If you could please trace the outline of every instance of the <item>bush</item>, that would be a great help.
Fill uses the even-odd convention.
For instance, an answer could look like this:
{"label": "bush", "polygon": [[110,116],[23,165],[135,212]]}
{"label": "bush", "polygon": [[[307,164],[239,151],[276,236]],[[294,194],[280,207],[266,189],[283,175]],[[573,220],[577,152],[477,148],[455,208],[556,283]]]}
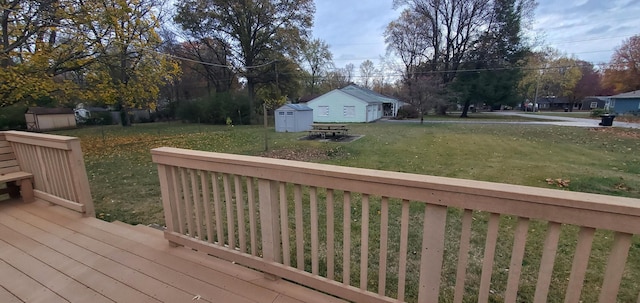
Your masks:
{"label": "bush", "polygon": [[86,125],[110,125],[114,124],[113,118],[111,112],[106,111],[108,112],[91,112],[90,114],[90,118],[86,119],[83,124]]}
{"label": "bush", "polygon": [[398,110],[396,117],[398,119],[412,119],[419,118],[420,114],[419,112],[414,106],[410,105],[405,105],[401,107]]}
{"label": "bush", "polygon": [[26,105],[20,104],[15,104],[8,106],[3,107],[0,111],[0,130],[4,130],[11,129],[16,130],[21,129],[25,129],[28,127],[26,125],[25,114],[28,108]]}
{"label": "bush", "polygon": [[230,118],[234,124],[249,124],[249,101],[248,97],[242,95],[226,93],[222,93],[206,98],[182,102],[178,106],[176,111],[178,117],[184,121],[195,123],[195,122],[224,125],[227,123],[227,118]]}
{"label": "bush", "polygon": [[601,109],[597,108],[592,110],[591,111],[590,116],[593,117],[598,117],[607,113],[607,112],[605,109]]}

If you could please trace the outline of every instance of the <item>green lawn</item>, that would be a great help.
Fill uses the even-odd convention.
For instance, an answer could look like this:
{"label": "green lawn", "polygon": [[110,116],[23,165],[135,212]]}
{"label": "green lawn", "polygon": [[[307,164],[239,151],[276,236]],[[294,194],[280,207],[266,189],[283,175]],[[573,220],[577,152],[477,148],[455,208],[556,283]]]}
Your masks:
{"label": "green lawn", "polygon": [[[358,167],[553,188],[545,182],[546,178],[571,180],[568,190],[580,191],[640,198],[640,137],[638,130],[572,128],[568,127],[529,125],[382,123],[350,125],[350,133],[365,136],[351,143],[333,143],[298,140],[305,133],[275,133],[272,128],[268,131],[270,152],[264,153],[264,128],[251,126],[214,126],[176,123],[142,124],[127,128],[116,126],[79,129],[56,133],[80,137],[98,217],[109,221],[119,220],[134,224],[163,223],[159,184],[156,170],[151,161],[149,150],[156,147],[167,146],[251,155],[266,155],[292,159]],[[519,300],[525,302],[532,300],[539,261],[547,223],[535,220],[530,224]],[[506,287],[507,271],[516,219],[504,215],[500,221],[501,234],[497,248],[491,302],[500,302],[500,295]],[[451,299],[455,273],[461,215],[459,209],[449,209],[442,290],[445,303]],[[550,302],[561,302],[567,281],[577,232],[576,227],[566,226],[563,230],[550,298]],[[610,232],[598,231],[592,255],[589,269],[582,299],[586,302],[597,301],[597,289],[601,284],[602,262],[606,257],[612,238]],[[477,293],[488,213],[474,212],[471,258],[467,278],[467,293]],[[621,301],[637,297],[640,260],[640,240],[635,239],[622,289]],[[422,216],[423,205],[413,203],[411,209],[409,260],[410,264],[419,263]],[[377,281],[376,247],[378,216],[371,216],[370,284]],[[408,272],[407,301],[415,301],[418,277],[416,272]],[[352,252],[358,252],[359,223],[352,223]],[[358,219],[360,215],[358,206],[360,197],[356,194],[353,200],[352,218]],[[355,259],[351,269],[353,284],[358,282],[358,263]],[[391,220],[390,235],[399,235],[399,221]],[[397,258],[389,256],[389,276],[393,277]],[[380,209],[378,198],[372,198],[371,213],[375,214]],[[389,209],[391,219],[399,216],[399,203]],[[336,222],[341,222],[341,205],[336,199]],[[393,295],[395,282],[391,278],[388,285],[388,295]],[[340,241],[342,226],[336,227],[336,241]],[[327,229],[320,224],[321,242]],[[465,302],[478,301],[474,296],[465,297]],[[323,223],[325,214],[321,206],[319,216]],[[397,243],[390,240],[390,248],[397,247]],[[304,230],[309,230],[307,218]]]}

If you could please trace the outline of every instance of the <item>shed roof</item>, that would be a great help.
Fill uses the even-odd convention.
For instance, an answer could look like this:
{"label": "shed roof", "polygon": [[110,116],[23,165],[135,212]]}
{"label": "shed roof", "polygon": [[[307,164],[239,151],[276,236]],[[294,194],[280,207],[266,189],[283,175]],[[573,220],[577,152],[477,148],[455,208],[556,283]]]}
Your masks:
{"label": "shed roof", "polygon": [[398,100],[388,97],[373,91],[369,89],[365,88],[352,84],[339,90],[368,103],[394,103],[399,102]]}
{"label": "shed roof", "polygon": [[637,91],[633,91],[616,95],[610,97],[610,98],[615,99],[640,99],[640,90],[635,90]]}
{"label": "shed roof", "polygon": [[285,104],[276,110],[291,109],[298,111],[312,111],[313,109],[309,107],[305,104]]}
{"label": "shed roof", "polygon": [[35,115],[58,114],[74,114],[74,110],[71,108],[54,108],[34,107],[29,107],[26,113],[37,114]]}

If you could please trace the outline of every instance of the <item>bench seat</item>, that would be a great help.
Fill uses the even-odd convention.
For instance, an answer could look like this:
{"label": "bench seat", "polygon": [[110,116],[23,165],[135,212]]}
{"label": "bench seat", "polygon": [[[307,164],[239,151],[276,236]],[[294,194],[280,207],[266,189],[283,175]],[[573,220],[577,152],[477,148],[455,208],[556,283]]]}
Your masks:
{"label": "bench seat", "polygon": [[33,183],[33,175],[30,173],[20,171],[16,172],[13,172],[0,175],[0,183],[6,183],[8,187],[4,189],[0,189],[0,194],[8,193],[11,198],[17,199],[21,197],[24,202],[31,202],[34,200]]}

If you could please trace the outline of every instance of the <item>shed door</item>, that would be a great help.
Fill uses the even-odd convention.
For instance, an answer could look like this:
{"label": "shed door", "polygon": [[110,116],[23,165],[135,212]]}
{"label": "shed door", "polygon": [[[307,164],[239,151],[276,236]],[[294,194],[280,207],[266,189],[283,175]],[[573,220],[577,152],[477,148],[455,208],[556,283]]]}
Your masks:
{"label": "shed door", "polygon": [[283,113],[285,113],[284,120],[284,128],[286,132],[294,132],[296,131],[295,126],[295,116],[293,111],[287,111]]}

